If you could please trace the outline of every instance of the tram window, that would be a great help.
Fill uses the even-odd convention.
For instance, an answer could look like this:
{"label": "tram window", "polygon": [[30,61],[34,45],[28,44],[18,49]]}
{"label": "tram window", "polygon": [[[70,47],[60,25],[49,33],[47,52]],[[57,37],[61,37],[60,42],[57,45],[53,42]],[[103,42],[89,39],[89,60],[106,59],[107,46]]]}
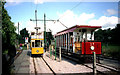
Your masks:
{"label": "tram window", "polygon": [[32,47],[34,47],[34,42],[32,42]]}
{"label": "tram window", "polygon": [[42,47],[44,47],[44,41],[42,39],[41,43],[42,41]]}
{"label": "tram window", "polygon": [[80,36],[78,36],[78,42],[80,42]]}
{"label": "tram window", "polygon": [[42,48],[42,40],[40,45],[41,45]]}
{"label": "tram window", "polygon": [[82,29],[83,34],[85,31],[86,33],[86,29]]}
{"label": "tram window", "polygon": [[35,47],[39,47],[40,45],[40,40],[35,40]]}
{"label": "tram window", "polygon": [[77,36],[75,36],[75,43],[77,40]]}

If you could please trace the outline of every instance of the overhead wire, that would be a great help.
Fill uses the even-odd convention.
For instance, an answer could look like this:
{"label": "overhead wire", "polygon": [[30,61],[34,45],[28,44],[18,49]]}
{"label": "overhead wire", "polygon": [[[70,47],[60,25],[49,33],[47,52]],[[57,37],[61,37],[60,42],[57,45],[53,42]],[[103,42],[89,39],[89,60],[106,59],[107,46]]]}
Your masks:
{"label": "overhead wire", "polygon": [[[66,15],[67,14],[63,14],[60,18],[57,19],[57,22],[60,22],[64,27],[68,28],[65,24],[60,21],[60,19]],[[75,9],[77,7],[81,4],[81,0],[79,3],[70,9],[71,10]]]}
{"label": "overhead wire", "polygon": [[[58,22],[61,23],[64,27],[69,28],[67,26],[60,21],[58,20],[52,22],[54,22],[54,23]],[[53,20],[48,17],[47,18],[51,20]]]}
{"label": "overhead wire", "polygon": [[[81,4],[81,0],[79,3],[70,9],[71,10],[75,9],[77,7]],[[59,20],[67,14],[63,14],[60,18],[57,19]]]}
{"label": "overhead wire", "polygon": [[[64,17],[66,14],[64,14],[59,18],[56,21],[53,21],[55,23],[57,22],[61,23],[64,27],[68,28],[65,24],[60,21],[61,18]],[[71,8],[70,10],[72,10],[74,9],[77,7],[81,4],[81,2],[78,3],[78,4]],[[38,6],[38,0],[37,0],[37,3],[36,3],[36,11]],[[49,18],[51,21],[52,19]],[[48,18],[48,17],[47,18]]]}

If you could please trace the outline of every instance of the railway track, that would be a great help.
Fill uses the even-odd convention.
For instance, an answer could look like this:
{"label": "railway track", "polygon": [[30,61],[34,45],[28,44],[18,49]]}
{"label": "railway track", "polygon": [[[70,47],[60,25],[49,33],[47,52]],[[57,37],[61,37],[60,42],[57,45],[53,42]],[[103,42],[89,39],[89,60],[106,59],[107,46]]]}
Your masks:
{"label": "railway track", "polygon": [[[102,75],[100,74],[105,75],[113,74],[118,75],[120,74],[120,71],[119,71],[115,68],[108,65],[103,64],[99,63],[96,63],[97,70],[96,70],[98,74]],[[93,67],[86,64],[82,62],[77,58],[75,58],[68,54],[66,55],[67,54],[62,54],[62,57],[64,57],[71,60],[76,62],[79,63],[80,63],[85,66],[91,69],[93,69]],[[98,69],[100,68],[109,70],[107,72],[103,72]],[[58,55],[58,52],[57,53]]]}
{"label": "railway track", "polygon": [[36,65],[35,62],[35,58],[33,56],[33,60],[34,68],[35,75],[37,75]]}
{"label": "railway track", "polygon": [[[101,64],[112,67],[120,71],[120,61],[119,60],[115,60],[110,58],[106,58],[105,56],[105,58],[101,56],[99,57],[101,61],[101,62],[98,63]],[[105,62],[104,63],[104,61],[105,61]],[[109,62],[110,62],[110,63],[109,64]],[[111,63],[112,63],[112,64],[111,65]]]}
{"label": "railway track", "polygon": [[110,66],[108,66],[101,64],[98,63],[95,65],[103,67],[107,69],[111,69],[110,70],[115,72],[120,73],[120,71],[119,71],[116,69]]}
{"label": "railway track", "polygon": [[52,72],[54,75],[56,75],[56,74],[53,70],[45,60],[42,56],[42,58],[43,60]]}
{"label": "railway track", "polygon": [[[33,59],[34,71],[35,75],[43,74],[46,73],[44,74],[49,73],[53,75],[57,75],[56,74],[46,61],[43,57],[33,57]],[[52,71],[50,72],[46,72],[48,71]],[[44,66],[44,64],[45,64],[45,65]],[[49,69],[50,70],[48,70],[48,69]]]}

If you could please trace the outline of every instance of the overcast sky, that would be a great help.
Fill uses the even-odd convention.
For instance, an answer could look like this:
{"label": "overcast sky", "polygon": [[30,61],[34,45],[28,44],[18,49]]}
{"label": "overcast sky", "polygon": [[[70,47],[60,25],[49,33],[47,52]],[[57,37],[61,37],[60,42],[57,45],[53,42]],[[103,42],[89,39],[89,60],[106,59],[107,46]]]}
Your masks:
{"label": "overcast sky", "polygon": [[[77,1],[69,0],[60,1],[52,0],[33,0],[35,1],[30,0],[26,1],[27,2],[20,0],[10,0],[6,3],[5,7],[11,17],[12,22],[14,22],[16,27],[17,27],[19,21],[20,25],[20,30],[26,27],[29,32],[34,31],[35,31],[34,27],[37,25],[35,25],[36,23],[29,20],[31,19],[35,19],[35,10],[37,10],[37,18],[40,19],[44,19],[44,12],[46,15],[46,19],[51,19],[58,20],[58,19],[64,24],[68,27],[70,27],[76,25],[87,25],[98,26],[102,26],[102,29],[113,28],[115,27],[118,22],[118,0],[109,0],[112,2],[103,2],[106,0],[99,2],[95,1],[95,0],[87,2],[89,1],[87,0],[75,0]],[[55,22],[46,22],[47,30],[50,29],[52,30],[53,34],[62,30],[66,29],[65,27],[58,22],[57,21]],[[41,27],[40,31],[43,31],[44,29],[44,22],[40,22],[39,20],[38,25],[40,27]]]}

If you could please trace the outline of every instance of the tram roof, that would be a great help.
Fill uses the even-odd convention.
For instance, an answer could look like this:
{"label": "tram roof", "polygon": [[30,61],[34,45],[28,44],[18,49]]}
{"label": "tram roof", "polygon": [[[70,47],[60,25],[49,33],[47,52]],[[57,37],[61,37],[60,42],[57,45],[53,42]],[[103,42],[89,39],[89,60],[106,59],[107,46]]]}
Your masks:
{"label": "tram roof", "polygon": [[64,30],[63,30],[59,32],[57,32],[57,34],[55,36],[64,34],[69,32],[73,32],[74,30],[78,28],[83,29],[88,29],[95,30],[99,28],[101,28],[101,26],[95,26],[83,25],[76,25],[74,26],[73,26]]}

